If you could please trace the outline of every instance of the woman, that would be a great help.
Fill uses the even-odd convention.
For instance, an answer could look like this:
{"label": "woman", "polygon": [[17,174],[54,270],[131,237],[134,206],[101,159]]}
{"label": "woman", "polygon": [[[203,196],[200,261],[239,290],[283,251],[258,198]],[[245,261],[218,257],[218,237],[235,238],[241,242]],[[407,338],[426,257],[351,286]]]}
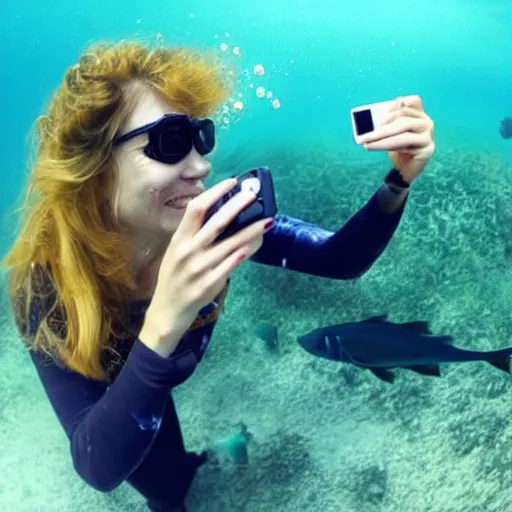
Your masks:
{"label": "woman", "polygon": [[186,453],[171,391],[190,376],[206,350],[227,292],[230,274],[246,259],[320,276],[341,279],[356,278],[366,271],[384,250],[400,221],[411,182],[422,172],[434,150],[432,122],[423,111],[421,100],[415,96],[399,99],[386,125],[364,139],[367,150],[387,150],[395,167],[372,198],[336,234],[283,215],[259,221],[218,243],[213,242],[226,225],[256,197],[248,191],[238,193],[204,224],[205,211],[235,185],[235,180],[225,180],[205,192],[204,181],[212,167],[204,157],[214,148],[214,124],[206,117],[222,103],[228,92],[219,70],[203,57],[186,50],[152,49],[137,43],[127,42],[91,47],[67,73],[44,115],[38,119],[39,146],[30,179],[24,224],[4,263],[10,268],[10,293],[18,328],[30,349],[30,354],[52,406],[68,436],[75,470],[90,486],[108,492],[126,480],[147,499],[150,511],[185,510],[184,500],[197,467],[206,461],[206,454]]}

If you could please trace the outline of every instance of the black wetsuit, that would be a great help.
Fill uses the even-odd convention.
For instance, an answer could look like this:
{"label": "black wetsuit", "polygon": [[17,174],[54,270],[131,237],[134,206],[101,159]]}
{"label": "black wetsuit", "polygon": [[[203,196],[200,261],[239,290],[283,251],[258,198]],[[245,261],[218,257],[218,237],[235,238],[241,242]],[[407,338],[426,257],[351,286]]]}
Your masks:
{"label": "black wetsuit", "polygon": [[[41,353],[31,351],[31,356],[48,397],[70,441],[71,455],[76,472],[92,487],[101,491],[110,491],[126,481],[146,497],[151,510],[168,511],[183,502],[198,466],[205,458],[185,450],[171,391],[191,375],[207,349],[223,302],[223,296],[203,308],[171,357],[162,358],[135,338],[128,343],[113,343],[122,356],[120,364],[115,364],[106,356],[105,367],[110,369],[110,382],[103,382],[89,379],[58,364]],[[274,228],[265,235],[261,249],[252,257],[253,261],[314,275],[338,279],[356,278],[368,270],[385,248],[399,223],[404,207],[391,214],[383,213],[376,193],[339,231],[333,233],[316,226],[282,215],[277,215]],[[130,304],[131,320],[136,330],[141,326],[148,301]],[[35,301],[31,313],[31,332],[35,331],[42,311]]]}

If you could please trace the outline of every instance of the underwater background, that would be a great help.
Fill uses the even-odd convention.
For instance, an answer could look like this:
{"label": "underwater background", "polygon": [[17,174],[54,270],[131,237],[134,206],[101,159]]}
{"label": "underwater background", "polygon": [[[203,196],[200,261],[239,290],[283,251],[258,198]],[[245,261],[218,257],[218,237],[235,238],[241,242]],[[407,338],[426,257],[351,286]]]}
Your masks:
{"label": "underwater background", "polygon": [[[354,106],[410,94],[422,95],[426,111],[435,122],[437,150],[424,174],[415,182],[402,222],[386,251],[365,276],[355,281],[333,281],[247,263],[234,274],[225,310],[205,359],[192,378],[174,391],[188,449],[199,450],[239,432],[241,421],[251,434],[248,465],[242,468],[226,458],[218,467],[201,467],[188,499],[191,511],[482,512],[512,510],[512,379],[485,363],[445,364],[440,379],[399,370],[392,386],[361,369],[313,357],[297,344],[296,337],[315,328],[387,313],[392,321],[428,320],[434,333],[454,336],[456,346],[480,351],[512,346],[512,141],[499,136],[499,120],[512,114],[512,2],[508,0],[403,0],[352,2],[341,0],[293,0],[246,2],[231,0],[62,1],[0,0],[0,113],[1,196],[0,207],[0,256],[4,255],[17,230],[16,203],[26,179],[29,130],[67,69],[91,41],[135,38],[170,45],[189,45],[217,51],[228,69],[237,69],[235,94],[218,114],[220,133],[211,182],[261,164],[271,168],[280,211],[335,231],[370,198],[391,166],[385,154],[367,152],[353,143],[349,111]],[[14,328],[2,273],[0,317],[0,512],[144,511],[144,500],[126,484],[106,495],[89,488],[74,472],[67,441]],[[271,352],[255,332],[264,321],[279,328],[279,350]],[[265,67],[264,77],[253,71],[256,64]]]}

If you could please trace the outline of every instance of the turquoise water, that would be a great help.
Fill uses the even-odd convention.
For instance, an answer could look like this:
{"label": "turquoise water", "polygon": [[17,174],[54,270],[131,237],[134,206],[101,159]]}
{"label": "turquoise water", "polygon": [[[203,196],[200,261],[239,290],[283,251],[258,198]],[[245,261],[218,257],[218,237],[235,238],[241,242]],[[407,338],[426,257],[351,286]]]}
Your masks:
{"label": "turquoise water", "polygon": [[[0,89],[2,178],[0,253],[4,253],[16,231],[15,202],[24,181],[28,130],[66,70],[86,45],[99,39],[133,38],[214,49],[240,72],[233,101],[242,101],[245,107],[237,113],[227,104],[229,125],[221,130],[213,181],[236,169],[263,164],[272,168],[280,210],[335,230],[375,192],[389,166],[386,155],[368,153],[352,143],[349,108],[406,94],[420,94],[435,125],[437,151],[423,176],[415,184],[402,223],[387,251],[362,279],[341,283],[248,264],[235,274],[226,310],[207,356],[194,376],[177,390],[176,399],[188,447],[199,449],[237,432],[236,422],[244,421],[253,437],[249,447],[249,466],[241,469],[226,461],[218,468],[203,468],[194,484],[189,501],[191,511],[435,511],[507,511],[512,504],[512,382],[506,375],[483,363],[443,366],[440,380],[401,371],[392,387],[363,371],[315,358],[299,348],[295,337],[318,326],[355,320],[387,312],[393,321],[430,320],[433,332],[453,335],[457,345],[482,351],[512,345],[512,206],[512,140],[503,140],[498,133],[499,120],[512,113],[512,3],[508,0],[353,2],[326,0],[291,0],[244,3],[228,0],[120,2],[116,0],[83,2],[0,2],[0,41],[2,57]],[[143,500],[125,485],[106,496],[87,487],[74,472],[66,440],[13,328],[7,303],[2,293],[0,360],[0,512],[109,511],[144,510]],[[279,326],[280,354],[268,353],[253,328],[264,320]],[[272,92],[272,98],[256,98],[259,85]],[[266,67],[264,78],[252,74],[257,63]]]}

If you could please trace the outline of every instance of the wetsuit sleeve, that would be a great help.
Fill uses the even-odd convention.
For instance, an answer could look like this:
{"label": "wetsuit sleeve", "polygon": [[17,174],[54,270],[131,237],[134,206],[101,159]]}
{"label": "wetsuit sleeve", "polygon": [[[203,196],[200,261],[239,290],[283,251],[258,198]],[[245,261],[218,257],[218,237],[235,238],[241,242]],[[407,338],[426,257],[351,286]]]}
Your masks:
{"label": "wetsuit sleeve", "polygon": [[191,374],[197,362],[194,352],[185,352],[173,358],[162,358],[137,339],[134,344],[121,371],[113,383],[109,386],[102,382],[90,379],[57,364],[54,360],[39,352],[31,351],[31,356],[48,397],[70,441],[73,464],[79,475],[90,485],[99,491],[110,491],[123,482],[139,465],[151,447],[159,430],[167,395],[170,389],[184,380]]}
{"label": "wetsuit sleeve", "polygon": [[264,235],[264,242],[259,251],[252,256],[251,260],[263,264],[283,267],[296,271],[332,279],[349,279],[361,276],[368,270],[386,248],[398,225],[403,213],[406,201],[394,213],[385,213],[380,206],[377,191],[367,203],[336,232],[329,231],[318,226],[281,214],[277,215],[273,229]]}

